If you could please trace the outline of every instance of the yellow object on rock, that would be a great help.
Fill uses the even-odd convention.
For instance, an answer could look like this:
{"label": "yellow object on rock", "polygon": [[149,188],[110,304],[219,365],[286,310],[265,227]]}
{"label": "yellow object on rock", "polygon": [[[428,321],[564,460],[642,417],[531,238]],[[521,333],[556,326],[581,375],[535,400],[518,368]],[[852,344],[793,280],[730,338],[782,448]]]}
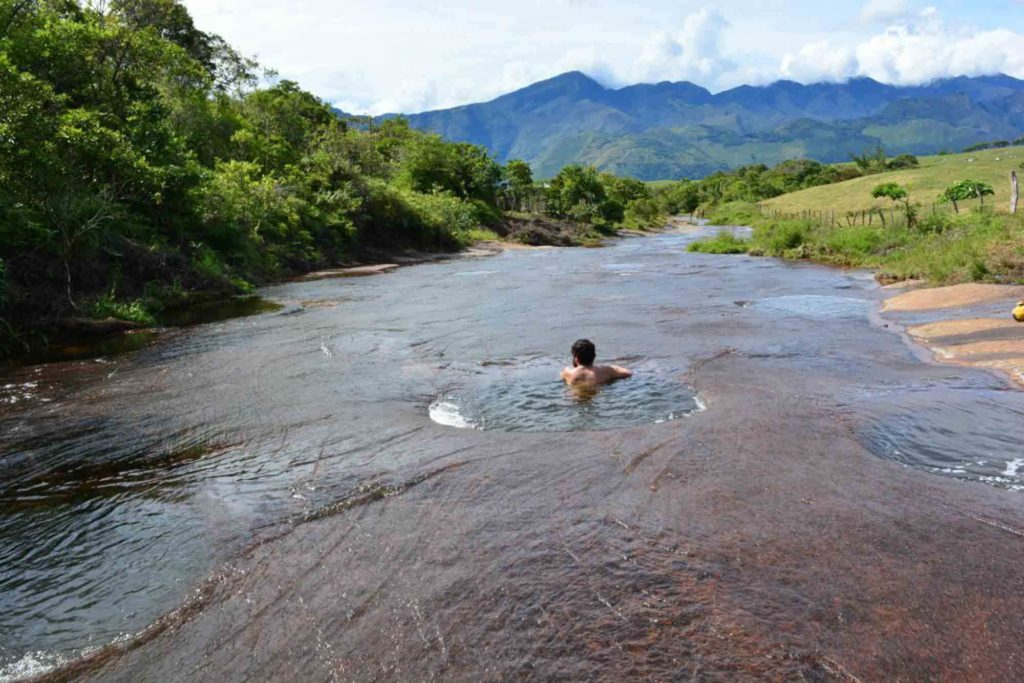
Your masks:
{"label": "yellow object on rock", "polygon": [[1024,322],[1024,301],[1020,301],[1014,309],[1012,314],[1014,318],[1017,322]]}

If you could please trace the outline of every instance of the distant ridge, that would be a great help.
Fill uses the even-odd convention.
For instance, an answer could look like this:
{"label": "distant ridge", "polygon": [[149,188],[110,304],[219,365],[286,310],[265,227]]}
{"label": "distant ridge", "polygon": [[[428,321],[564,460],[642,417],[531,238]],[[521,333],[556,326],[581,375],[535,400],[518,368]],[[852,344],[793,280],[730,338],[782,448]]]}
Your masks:
{"label": "distant ridge", "polygon": [[551,176],[567,163],[583,162],[623,175],[646,179],[697,177],[748,163],[774,163],[799,156],[827,162],[845,160],[850,156],[881,144],[891,153],[927,154],[957,150],[980,141],[1002,139],[1012,141],[1024,135],[1024,81],[1004,75],[949,78],[918,86],[892,86],[864,77],[841,83],[802,84],[784,80],[763,86],[742,86],[715,94],[691,82],[666,82],[609,88],[577,70],[552,77],[486,102],[407,115],[412,127],[435,132],[449,139],[488,146],[502,161],[518,157],[530,162],[539,178]]}

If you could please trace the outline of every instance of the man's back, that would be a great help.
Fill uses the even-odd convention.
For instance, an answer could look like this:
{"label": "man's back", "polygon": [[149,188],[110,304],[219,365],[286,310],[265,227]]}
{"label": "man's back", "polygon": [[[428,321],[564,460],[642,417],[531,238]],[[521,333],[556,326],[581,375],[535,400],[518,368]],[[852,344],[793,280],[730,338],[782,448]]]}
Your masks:
{"label": "man's back", "polygon": [[574,343],[571,350],[573,362],[573,366],[564,368],[561,374],[562,379],[568,384],[582,386],[595,386],[631,376],[632,372],[625,368],[613,365],[595,365],[596,347],[592,342],[586,339],[581,339]]}
{"label": "man's back", "polygon": [[567,383],[573,385],[577,384],[600,385],[619,379],[630,377],[633,373],[628,369],[612,365],[592,365],[588,366],[567,367],[563,369],[561,376]]}

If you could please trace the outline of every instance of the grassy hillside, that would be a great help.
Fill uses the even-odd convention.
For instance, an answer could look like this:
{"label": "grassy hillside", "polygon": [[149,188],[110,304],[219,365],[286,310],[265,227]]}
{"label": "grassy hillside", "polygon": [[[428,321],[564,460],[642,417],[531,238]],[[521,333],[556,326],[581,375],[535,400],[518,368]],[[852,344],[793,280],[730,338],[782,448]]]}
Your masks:
{"label": "grassy hillside", "polygon": [[[872,200],[871,190],[882,182],[896,182],[909,188],[911,199],[928,209],[942,191],[954,182],[967,178],[989,183],[995,191],[995,196],[986,198],[986,203],[1003,212],[1008,210],[1010,187],[1010,170],[1017,170],[1024,183],[1024,171],[1019,168],[1024,159],[1024,147],[1009,147],[963,154],[946,155],[920,158],[920,167],[866,176],[835,184],[811,188],[773,198],[762,203],[765,207],[795,214],[807,210],[844,212],[891,206],[889,200]],[[961,202],[961,210],[974,208],[978,201]]]}

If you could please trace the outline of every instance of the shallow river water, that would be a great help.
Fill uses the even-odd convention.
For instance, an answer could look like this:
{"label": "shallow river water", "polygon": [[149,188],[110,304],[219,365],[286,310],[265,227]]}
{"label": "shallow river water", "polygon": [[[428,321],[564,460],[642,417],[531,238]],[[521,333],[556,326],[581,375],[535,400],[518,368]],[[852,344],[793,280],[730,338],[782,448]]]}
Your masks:
{"label": "shallow river water", "polygon": [[[0,680],[37,673],[119,639],[129,638],[189,599],[199,585],[259,539],[270,539],[308,520],[339,519],[351,505],[389,498],[458,462],[485,461],[488,447],[501,451],[501,465],[477,465],[476,478],[520,495],[515,505],[539,505],[561,485],[542,469],[521,468],[503,482],[503,468],[563,447],[573,434],[626,429],[623,439],[670,433],[691,421],[714,420],[693,372],[710,359],[742,359],[730,386],[750,384],[752,398],[765,377],[799,376],[806,405],[824,405],[870,453],[916,472],[921,482],[946,477],[965,487],[1024,488],[1024,395],[993,374],[927,364],[875,315],[882,294],[869,273],[740,256],[686,254],[692,233],[623,239],[602,249],[536,249],[408,267],[385,275],[288,284],[266,289],[261,295],[284,306],[277,311],[166,332],[133,353],[9,369],[0,373]],[[556,378],[573,340],[585,336],[597,342],[599,360],[629,365],[637,375],[589,398],[569,393]],[[523,555],[511,573],[530,572],[529,538],[523,529],[491,528],[484,537],[501,548],[514,544]],[[589,675],[553,656],[536,658],[539,678]],[[610,490],[598,475],[574,483],[573,495],[597,504]],[[478,505],[471,513],[483,527],[510,502],[494,493],[493,509]],[[563,595],[567,611],[591,600],[602,611],[611,594]],[[387,536],[389,549],[411,542],[400,526],[389,531],[378,521],[375,542]],[[617,576],[615,586],[635,580],[651,596],[664,586],[627,572]],[[552,587],[570,575],[545,568],[534,579]],[[421,630],[409,642],[434,642],[435,633]],[[449,589],[423,588],[423,600]],[[643,555],[647,546],[611,552]],[[522,500],[522,491],[536,491],[534,502]],[[673,671],[656,663],[649,671]]]}

